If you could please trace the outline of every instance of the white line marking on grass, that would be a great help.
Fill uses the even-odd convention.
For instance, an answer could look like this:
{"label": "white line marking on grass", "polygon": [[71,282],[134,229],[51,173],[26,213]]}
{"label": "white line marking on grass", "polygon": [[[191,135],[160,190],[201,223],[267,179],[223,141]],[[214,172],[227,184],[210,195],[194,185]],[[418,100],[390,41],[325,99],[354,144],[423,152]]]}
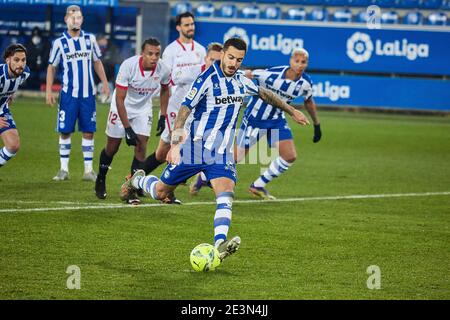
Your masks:
{"label": "white line marking on grass", "polygon": [[[321,201],[332,200],[345,200],[364,199],[383,198],[406,197],[416,197],[439,196],[443,196],[450,195],[450,191],[445,192],[436,192],[414,193],[388,194],[359,195],[337,196],[306,197],[300,198],[288,198],[264,201],[266,200],[236,200],[232,203],[247,204],[247,203],[254,204],[261,204],[283,202]],[[86,210],[96,209],[94,210],[106,209],[129,208],[141,208],[166,206],[168,205],[159,203],[145,204],[134,206],[126,204],[115,204],[111,203],[105,204],[90,204],[88,203],[84,206],[54,207],[32,208],[22,208],[0,209],[0,213],[17,212],[22,213],[29,212],[52,211]],[[203,202],[185,202],[182,206],[213,205],[217,202],[209,201],[205,201]]]}

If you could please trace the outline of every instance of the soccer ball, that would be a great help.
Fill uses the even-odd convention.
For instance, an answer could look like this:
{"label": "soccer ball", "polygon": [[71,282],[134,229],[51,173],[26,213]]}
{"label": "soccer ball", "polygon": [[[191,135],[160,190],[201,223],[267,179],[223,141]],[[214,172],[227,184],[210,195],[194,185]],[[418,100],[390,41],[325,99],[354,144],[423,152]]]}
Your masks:
{"label": "soccer ball", "polygon": [[202,271],[212,271],[220,265],[219,253],[217,249],[211,244],[204,243],[196,246],[191,252],[190,257],[190,261],[192,266],[194,270],[199,272]]}

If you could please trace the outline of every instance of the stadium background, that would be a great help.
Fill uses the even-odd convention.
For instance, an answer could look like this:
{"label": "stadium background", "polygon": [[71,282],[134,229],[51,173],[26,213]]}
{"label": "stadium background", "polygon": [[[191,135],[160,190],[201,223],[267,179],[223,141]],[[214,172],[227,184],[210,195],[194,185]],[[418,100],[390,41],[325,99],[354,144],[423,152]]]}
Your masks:
{"label": "stadium background", "polygon": [[[450,183],[449,62],[449,1],[373,1],[343,0],[179,2],[175,1],[123,1],[5,0],[1,2],[0,43],[2,49],[13,41],[28,42],[36,25],[47,42],[64,30],[63,16],[66,6],[73,3],[83,5],[85,20],[83,29],[96,34],[106,34],[116,46],[120,61],[134,54],[145,37],[158,36],[164,46],[175,38],[173,17],[177,12],[192,8],[197,17],[197,40],[205,45],[211,41],[223,41],[225,34],[245,34],[252,44],[244,67],[255,68],[288,63],[288,55],[282,51],[299,42],[312,53],[309,71],[313,79],[324,135],[318,144],[312,144],[312,129],[292,126],[300,158],[287,175],[273,182],[272,189],[281,199],[277,202],[263,203],[253,200],[246,190],[250,181],[260,173],[259,165],[238,165],[239,180],[231,232],[241,235],[244,241],[240,252],[214,274],[197,274],[190,271],[188,256],[194,245],[211,239],[212,195],[207,189],[196,198],[190,198],[185,187],[176,191],[186,206],[161,206],[147,198],[141,207],[131,208],[124,205],[115,196],[129,168],[131,151],[123,145],[115,159],[109,177],[107,202],[95,199],[92,185],[81,182],[82,160],[79,135],[74,135],[71,159],[71,179],[62,184],[51,180],[58,167],[58,142],[54,127],[56,111],[44,105],[45,64],[39,73],[39,85],[21,90],[11,109],[18,125],[22,143],[21,151],[0,173],[2,196],[0,214],[0,297],[7,299],[412,299],[448,299],[450,295],[449,268],[450,216],[449,187]],[[109,105],[99,102],[94,166],[98,165],[98,155],[105,142],[104,129]],[[366,268],[378,264],[382,274],[381,290],[368,290]],[[71,264],[81,267],[81,290],[68,290],[66,270]],[[379,5],[381,29],[370,29],[363,18],[370,4]],[[423,113],[427,115],[373,113],[366,110]],[[156,148],[153,128],[148,150]],[[334,112],[340,109],[362,112]]]}

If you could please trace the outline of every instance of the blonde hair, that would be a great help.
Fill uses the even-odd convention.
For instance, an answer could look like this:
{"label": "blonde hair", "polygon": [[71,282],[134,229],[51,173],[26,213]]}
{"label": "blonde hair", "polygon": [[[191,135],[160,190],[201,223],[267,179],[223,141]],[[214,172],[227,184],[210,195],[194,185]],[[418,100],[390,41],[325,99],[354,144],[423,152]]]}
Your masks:
{"label": "blonde hair", "polygon": [[292,57],[296,55],[302,55],[309,59],[309,54],[307,50],[303,48],[297,48],[292,51],[291,56]]}

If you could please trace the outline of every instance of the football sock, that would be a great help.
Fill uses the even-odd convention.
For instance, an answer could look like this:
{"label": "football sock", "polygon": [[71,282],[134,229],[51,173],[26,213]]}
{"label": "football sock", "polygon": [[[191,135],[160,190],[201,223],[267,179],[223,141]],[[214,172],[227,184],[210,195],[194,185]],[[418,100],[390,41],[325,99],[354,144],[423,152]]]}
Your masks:
{"label": "football sock", "polygon": [[71,137],[64,139],[60,136],[59,141],[59,148],[60,158],[61,170],[65,170],[63,171],[69,172],[69,166],[68,168],[69,163],[69,159],[71,148]]}
{"label": "football sock", "polygon": [[144,169],[145,163],[145,162],[140,161],[134,157],[131,166],[131,174],[134,174],[134,172],[140,169]]}
{"label": "football sock", "polygon": [[106,153],[105,149],[104,148],[101,152],[100,156],[99,167],[99,171],[98,176],[99,178],[104,180],[111,164],[113,160],[113,157],[109,157]]}
{"label": "football sock", "polygon": [[10,151],[5,147],[4,147],[0,149],[0,167],[6,164],[6,162],[10,160],[11,158],[15,156],[16,153],[14,153]]}
{"label": "football sock", "polygon": [[280,157],[277,157],[276,159],[272,161],[268,169],[264,171],[264,173],[253,183],[255,187],[265,187],[266,184],[271,181],[275,178],[278,177],[290,167],[293,164],[286,161]]}
{"label": "football sock", "polygon": [[148,174],[154,170],[163,163],[166,161],[161,162],[156,159],[156,154],[155,152],[153,153],[147,157],[144,163],[144,168],[143,168],[146,174]]}
{"label": "football sock", "polygon": [[133,187],[135,188],[144,190],[145,193],[150,194],[151,197],[156,200],[160,200],[157,196],[156,189],[156,185],[159,181],[158,177],[151,175],[147,175],[149,176],[141,177],[138,179],[133,179],[132,182]]}
{"label": "football sock", "polygon": [[94,144],[94,140],[87,140],[89,139],[82,138],[82,149],[84,160],[84,162],[85,172],[89,172],[93,171],[93,164]]}
{"label": "football sock", "polygon": [[226,240],[229,228],[231,223],[232,211],[232,203],[234,196],[234,192],[222,192],[217,196],[216,201],[217,204],[214,219],[214,244],[216,248],[224,241]]}

